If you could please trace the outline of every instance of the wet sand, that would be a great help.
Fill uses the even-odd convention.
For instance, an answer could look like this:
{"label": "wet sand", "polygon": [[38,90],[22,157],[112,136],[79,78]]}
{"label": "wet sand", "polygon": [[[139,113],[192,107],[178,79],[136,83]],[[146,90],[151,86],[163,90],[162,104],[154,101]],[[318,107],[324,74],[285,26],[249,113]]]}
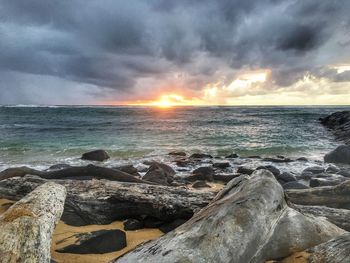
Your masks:
{"label": "wet sand", "polygon": [[[123,230],[123,221],[116,221],[107,225],[91,225],[79,227],[70,226],[61,221],[59,221],[54,232],[52,241],[51,250],[52,259],[59,263],[69,263],[73,262],[78,263],[105,263],[120,256],[134,248],[141,243],[155,239],[164,234],[158,229],[143,229],[132,231],[125,231],[127,239],[127,247],[121,250],[115,252],[102,254],[86,254],[82,255],[78,254],[62,253],[55,252],[55,250],[74,243],[75,239],[74,235],[80,233],[88,232],[105,229],[118,229]],[[0,214],[4,213],[14,202],[6,199],[0,199]]]}

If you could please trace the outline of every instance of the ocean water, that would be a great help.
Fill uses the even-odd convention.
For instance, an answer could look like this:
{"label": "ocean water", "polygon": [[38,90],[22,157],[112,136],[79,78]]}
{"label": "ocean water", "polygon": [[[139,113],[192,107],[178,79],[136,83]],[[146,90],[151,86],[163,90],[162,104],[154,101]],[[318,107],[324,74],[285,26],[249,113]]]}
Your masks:
{"label": "ocean water", "polygon": [[283,155],[291,157],[305,156],[309,158],[320,159],[324,154],[338,145],[329,131],[319,124],[318,118],[339,110],[343,110],[347,107],[174,107],[168,108],[146,107],[77,107],[59,106],[49,107],[27,106],[0,106],[0,169],[20,165],[28,165],[32,167],[43,168],[59,163],[78,164],[82,162],[79,158],[83,152],[96,149],[106,149],[112,157],[108,164],[122,163],[143,158],[154,158],[166,155],[169,151],[182,150],[189,153],[198,152],[210,153],[214,155],[224,155],[235,152],[243,156],[256,155],[268,156]]}

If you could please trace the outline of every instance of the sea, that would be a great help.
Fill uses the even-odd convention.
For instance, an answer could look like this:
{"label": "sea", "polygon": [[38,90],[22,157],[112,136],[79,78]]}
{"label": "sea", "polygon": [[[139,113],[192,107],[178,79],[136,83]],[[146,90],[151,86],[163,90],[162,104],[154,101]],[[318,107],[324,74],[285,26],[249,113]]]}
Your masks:
{"label": "sea", "polygon": [[139,162],[145,159],[155,159],[160,160],[171,151],[184,151],[188,153],[202,152],[211,154],[215,156],[223,156],[234,153],[244,156],[258,155],[268,157],[279,155],[290,157],[306,157],[310,159],[321,160],[324,154],[333,149],[339,144],[328,130],[319,123],[319,118],[339,110],[349,110],[350,107],[319,106],[301,107],[268,107],[264,106],[238,107],[176,107],[162,108],[158,107],[98,106],[52,106],[17,105],[13,106],[0,106],[0,170],[11,167],[24,165],[39,169],[45,169],[54,164],[63,163],[74,165],[85,164],[80,158],[82,153],[97,149],[104,149],[112,157],[102,165],[111,166],[122,164]]}

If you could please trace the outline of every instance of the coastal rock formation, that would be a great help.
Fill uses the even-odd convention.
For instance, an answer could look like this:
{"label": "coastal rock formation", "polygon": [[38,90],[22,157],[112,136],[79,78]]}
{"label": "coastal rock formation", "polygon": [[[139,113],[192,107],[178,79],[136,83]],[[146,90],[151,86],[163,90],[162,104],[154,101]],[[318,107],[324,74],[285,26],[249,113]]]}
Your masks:
{"label": "coastal rock formation", "polygon": [[102,150],[95,150],[83,154],[81,158],[82,159],[84,160],[99,161],[101,162],[106,160],[110,158],[110,157],[106,151]]}
{"label": "coastal rock formation", "polygon": [[50,250],[51,240],[54,229],[62,214],[66,195],[66,191],[64,186],[49,182],[38,187],[22,199],[10,207],[0,218],[0,258],[2,263],[23,262],[50,262]]}
{"label": "coastal rock formation", "polygon": [[176,172],[168,165],[154,161],[149,163],[150,165],[146,173],[143,177],[143,180],[163,185],[170,185],[174,180],[173,176],[174,176]]}
{"label": "coastal rock formation", "polygon": [[328,128],[332,130],[337,139],[344,141],[346,144],[350,144],[350,111],[339,111],[341,112],[336,112],[326,117],[322,118],[320,118],[321,123]]}
{"label": "coastal rock formation", "polygon": [[339,146],[334,150],[324,156],[324,161],[330,163],[337,163],[350,164],[350,145],[342,145],[340,146]]}
{"label": "coastal rock formation", "polygon": [[318,187],[306,189],[300,189],[286,190],[286,193],[290,201],[296,204],[307,205],[315,205],[326,206],[336,208],[350,209],[350,180],[349,180],[335,186]]}
{"label": "coastal rock formation", "polygon": [[41,171],[36,170],[26,167],[10,168],[0,172],[0,181],[8,178],[27,175],[36,175],[42,178],[49,179],[68,179],[83,180],[95,178],[100,179],[106,179],[116,181],[127,182],[144,183],[155,184],[138,178],[133,175],[128,174],[119,170],[94,165],[90,164],[86,166],[73,166],[66,168],[57,170]]}
{"label": "coastal rock formation", "polygon": [[101,254],[108,253],[120,250],[126,247],[127,244],[125,232],[118,229],[113,229],[111,230],[100,230],[87,233],[81,233],[73,235],[73,238],[76,239],[75,243],[62,248],[56,251],[61,253],[84,254]]}
{"label": "coastal rock formation", "polygon": [[347,231],[350,231],[350,220],[349,222],[350,214],[350,210],[345,209],[341,209],[331,208],[324,206],[310,206],[298,205],[294,205],[293,208],[304,214],[312,214],[310,215],[325,217],[330,222]]}
{"label": "coastal rock formation", "polygon": [[[73,225],[102,224],[107,224],[118,219],[137,218],[143,215],[155,217],[164,221],[171,221],[178,218],[190,219],[194,212],[207,205],[214,198],[215,193],[207,191],[192,191],[184,188],[145,184],[128,183],[104,180],[52,180],[66,187],[67,191],[67,196],[62,220],[68,224]],[[48,180],[35,176],[26,176],[24,177],[15,177],[0,181],[0,198],[5,198],[13,200],[17,200]]]}
{"label": "coastal rock formation", "polygon": [[214,262],[259,263],[268,260],[286,257],[294,251],[301,251],[326,241],[345,232],[341,229],[321,218],[317,218],[308,215],[304,215],[288,206],[284,198],[284,191],[271,173],[265,170],[258,170],[250,177],[239,177],[233,180],[217,195],[213,201],[181,226],[156,240],[147,243],[126,254],[113,262]]}

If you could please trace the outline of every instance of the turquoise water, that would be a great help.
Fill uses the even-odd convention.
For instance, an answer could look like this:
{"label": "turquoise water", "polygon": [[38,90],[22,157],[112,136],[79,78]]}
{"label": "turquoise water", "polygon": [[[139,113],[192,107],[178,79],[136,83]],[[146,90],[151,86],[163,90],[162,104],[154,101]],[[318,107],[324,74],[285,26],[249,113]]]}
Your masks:
{"label": "turquoise water", "polygon": [[17,165],[44,166],[61,162],[76,162],[82,153],[89,150],[101,148],[107,150],[115,161],[151,156],[161,156],[173,150],[183,150],[189,152],[203,152],[219,155],[236,152],[242,155],[259,155],[270,156],[274,155],[303,156],[314,158],[318,158],[333,148],[337,145],[330,133],[319,124],[318,118],[335,111],[345,109],[345,107],[177,107],[164,109],[160,108],[146,107],[48,107],[1,106],[0,111],[0,168]]}

